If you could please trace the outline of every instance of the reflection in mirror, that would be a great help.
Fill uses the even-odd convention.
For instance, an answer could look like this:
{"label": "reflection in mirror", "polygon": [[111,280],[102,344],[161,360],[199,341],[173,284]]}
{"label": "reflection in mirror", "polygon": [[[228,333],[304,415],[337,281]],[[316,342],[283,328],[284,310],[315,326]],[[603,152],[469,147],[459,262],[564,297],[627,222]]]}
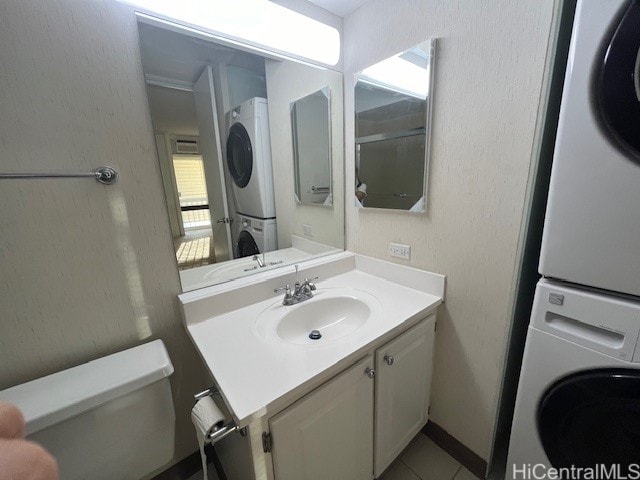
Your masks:
{"label": "reflection in mirror", "polygon": [[[301,91],[312,92],[329,85],[338,98],[342,98],[342,75],[338,72],[315,68],[285,60],[266,58],[231,46],[216,43],[192,30],[184,33],[174,25],[170,30],[140,17],[138,27],[143,68],[170,224],[183,292],[288,265],[344,249],[342,195],[334,195],[335,210],[311,208],[296,204],[294,193],[294,171],[289,106],[302,96]],[[338,114],[330,114],[331,124],[328,131],[342,131],[342,107],[337,103],[331,106]],[[342,170],[343,160],[337,147],[329,143],[334,162]],[[309,146],[300,145],[299,156],[306,157]]]}
{"label": "reflection in mirror", "polygon": [[358,74],[355,89],[355,179],[355,204],[359,207],[365,207],[408,210],[414,212],[424,212],[426,207],[426,192],[429,150],[430,116],[432,100],[435,39],[431,39],[368,68]]}
{"label": "reflection in mirror", "polygon": [[304,204],[317,204],[325,206],[332,206],[331,181],[331,153],[329,88],[326,87],[291,103],[291,120],[292,124],[295,194],[298,202]]}

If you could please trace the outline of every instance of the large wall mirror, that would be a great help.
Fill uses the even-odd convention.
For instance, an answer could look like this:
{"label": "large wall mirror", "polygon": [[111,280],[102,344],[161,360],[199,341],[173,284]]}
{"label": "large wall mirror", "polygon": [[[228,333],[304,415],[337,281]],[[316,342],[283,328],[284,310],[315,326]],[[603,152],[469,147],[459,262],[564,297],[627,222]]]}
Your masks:
{"label": "large wall mirror", "polygon": [[[344,246],[343,130],[342,73],[263,55],[216,42],[191,30],[183,31],[174,25],[170,30],[141,16],[138,23],[142,62],[173,241],[183,292],[296,263],[342,250]],[[323,176],[313,180],[313,186],[325,189],[323,204],[330,195],[333,208],[319,208],[296,202],[295,189],[298,184],[294,158],[311,158],[319,148],[331,161],[323,164]],[[297,132],[298,150],[294,156],[294,129],[291,123],[290,104],[304,98],[313,98],[320,91],[324,100],[323,114],[327,132],[313,144],[307,139],[301,143],[302,131]]]}
{"label": "large wall mirror", "polygon": [[355,203],[358,207],[406,210],[413,212],[424,212],[426,208],[427,183],[429,156],[431,113],[434,67],[435,40],[431,39],[363,70],[356,76],[355,97]]}

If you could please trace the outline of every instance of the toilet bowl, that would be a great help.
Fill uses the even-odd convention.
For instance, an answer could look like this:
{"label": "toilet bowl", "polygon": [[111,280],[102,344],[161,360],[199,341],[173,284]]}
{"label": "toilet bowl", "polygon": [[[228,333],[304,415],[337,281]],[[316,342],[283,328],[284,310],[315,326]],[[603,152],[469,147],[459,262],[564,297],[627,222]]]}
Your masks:
{"label": "toilet bowl", "polygon": [[41,444],[56,457],[60,470],[60,478],[65,480],[88,479],[94,480],[139,479],[163,466],[172,459],[174,451],[175,414],[168,377],[173,373],[173,367],[162,340],[157,340],[19,385],[0,392],[0,400],[14,404],[21,409],[25,418],[27,438]]}

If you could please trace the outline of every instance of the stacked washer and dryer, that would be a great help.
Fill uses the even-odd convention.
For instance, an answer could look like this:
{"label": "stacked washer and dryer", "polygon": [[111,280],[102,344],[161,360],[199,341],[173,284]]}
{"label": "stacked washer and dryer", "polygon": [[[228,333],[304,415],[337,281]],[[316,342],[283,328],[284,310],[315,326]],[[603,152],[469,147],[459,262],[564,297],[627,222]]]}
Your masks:
{"label": "stacked washer and dryer", "polygon": [[226,114],[227,131],[226,152],[228,170],[233,181],[232,188],[236,211],[235,228],[233,234],[235,259],[278,249],[277,240],[276,217],[268,116],[267,98],[254,97],[245,101]]}
{"label": "stacked washer and dryer", "polygon": [[506,478],[554,478],[542,476],[547,468],[604,468],[606,473],[617,467],[621,476],[589,477],[584,473],[569,478],[639,478],[625,476],[640,460],[640,207],[640,3],[636,0],[578,0],[561,107],[539,268],[544,278],[538,284],[527,337],[512,427]]}

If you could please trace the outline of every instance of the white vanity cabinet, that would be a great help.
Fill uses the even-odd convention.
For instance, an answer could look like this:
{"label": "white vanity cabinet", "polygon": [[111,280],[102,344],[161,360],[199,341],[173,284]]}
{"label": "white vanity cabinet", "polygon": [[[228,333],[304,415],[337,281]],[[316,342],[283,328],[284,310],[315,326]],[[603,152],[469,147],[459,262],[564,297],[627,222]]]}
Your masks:
{"label": "white vanity cabinet", "polygon": [[428,419],[435,323],[435,315],[431,315],[420,323],[378,349],[375,354],[376,376],[375,395],[376,399],[375,416],[375,457],[374,473],[376,477],[381,475],[426,423]]}
{"label": "white vanity cabinet", "polygon": [[355,365],[306,396],[271,419],[269,423],[273,442],[273,461],[275,478],[279,480],[347,479],[356,480],[370,480],[373,455],[373,434],[374,378],[367,373],[373,370],[373,357],[369,355]]}
{"label": "white vanity cabinet", "polygon": [[435,315],[431,315],[385,344],[372,350],[371,354],[276,415],[269,420],[275,480],[296,480],[331,479],[370,480],[381,475],[384,471],[426,423],[428,415],[435,322]]}

